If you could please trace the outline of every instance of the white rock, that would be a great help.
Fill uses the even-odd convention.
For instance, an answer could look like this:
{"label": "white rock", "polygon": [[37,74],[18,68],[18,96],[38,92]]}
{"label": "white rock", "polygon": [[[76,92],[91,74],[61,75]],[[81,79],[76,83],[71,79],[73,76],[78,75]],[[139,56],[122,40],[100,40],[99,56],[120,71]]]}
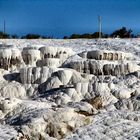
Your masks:
{"label": "white rock", "polygon": [[58,74],[58,76],[60,80],[63,84],[63,85],[67,85],[70,81],[71,78],[73,74],[74,73],[70,70],[65,69],[67,70],[62,70],[57,72]]}
{"label": "white rock", "polygon": [[52,77],[48,79],[45,85],[45,87],[46,91],[52,89],[58,88],[62,85],[61,81],[57,78],[59,77]]}
{"label": "white rock", "polygon": [[128,89],[122,88],[124,89],[120,89],[114,92],[114,96],[115,96],[120,99],[126,99],[130,98],[132,93],[134,92]]}
{"label": "white rock", "polygon": [[22,56],[24,61],[27,65],[34,66],[36,66],[36,62],[41,59],[40,51],[36,49],[32,48],[27,48],[29,47],[25,48],[24,48],[22,52]]}
{"label": "white rock", "polygon": [[20,84],[16,82],[12,82],[4,84],[1,88],[0,86],[0,96],[7,98],[22,98],[20,99],[25,98],[26,98],[26,91],[24,87]]}

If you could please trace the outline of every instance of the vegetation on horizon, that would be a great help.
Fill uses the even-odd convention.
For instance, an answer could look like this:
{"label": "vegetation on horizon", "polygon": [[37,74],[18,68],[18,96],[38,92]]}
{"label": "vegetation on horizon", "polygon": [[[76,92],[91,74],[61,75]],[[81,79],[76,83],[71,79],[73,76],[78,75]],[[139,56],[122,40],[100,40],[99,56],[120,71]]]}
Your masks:
{"label": "vegetation on horizon", "polygon": [[[131,33],[134,32],[130,29],[125,28],[127,27],[123,27],[119,29],[114,31],[110,34],[106,34],[102,33],[101,32],[102,38],[111,38],[109,37],[114,38],[118,37],[121,38],[135,38],[139,37],[139,35],[135,35]],[[44,36],[37,34],[32,34],[30,33],[24,36],[19,37],[19,36],[15,34],[11,35],[6,33],[0,32],[0,39],[52,39],[55,37],[51,36]],[[85,38],[90,39],[99,38],[99,32],[95,32],[92,34],[88,33],[84,34],[72,34],[69,38],[68,36],[64,36],[64,39],[74,39]]]}

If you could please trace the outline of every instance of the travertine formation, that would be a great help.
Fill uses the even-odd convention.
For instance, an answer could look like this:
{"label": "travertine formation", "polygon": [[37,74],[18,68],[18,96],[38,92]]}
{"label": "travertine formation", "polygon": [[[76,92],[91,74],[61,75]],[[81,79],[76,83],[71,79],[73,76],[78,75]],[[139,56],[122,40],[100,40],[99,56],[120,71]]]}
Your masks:
{"label": "travertine formation", "polygon": [[[6,70],[13,68],[15,66],[18,71],[20,67],[24,67],[24,65],[31,66],[53,66],[57,67],[61,66],[62,63],[69,57],[75,54],[72,50],[71,48],[67,48],[59,47],[60,48],[54,47],[42,47],[38,49],[34,47],[27,47],[22,49],[24,50],[21,50],[17,48],[9,47],[5,46],[0,48],[0,68],[2,68]],[[24,61],[24,64],[23,63]]]}
{"label": "travertine formation", "polygon": [[8,70],[10,68],[14,67],[14,66],[18,68],[19,68],[22,62],[22,58],[20,50],[16,48],[9,48],[3,47],[1,48],[0,49],[0,68],[2,68]]}
{"label": "travertine formation", "polygon": [[[43,40],[38,43],[31,44],[36,41],[32,39],[30,44],[28,40],[17,40],[18,43],[14,46],[3,44],[5,45],[0,45],[0,140],[9,140],[13,139],[18,140],[57,140],[61,139],[66,140],[108,140],[117,139],[121,140],[128,139],[140,139],[140,61],[138,49],[134,47],[137,40],[130,42],[129,47],[125,45],[126,40],[111,41],[109,40],[100,40],[100,44],[98,47],[98,42],[95,40],[67,40],[63,41],[53,40],[46,40],[46,45]],[[26,41],[27,45],[24,44]]]}
{"label": "travertine formation", "polygon": [[91,51],[79,53],[80,54],[77,54],[83,58],[91,59],[100,60],[128,60],[132,58],[132,54],[130,53],[126,53],[117,51],[113,51],[101,50],[94,50],[96,51]]}
{"label": "travertine formation", "polygon": [[36,62],[39,60],[41,60],[41,55],[39,50],[35,48],[31,47],[27,47],[29,48],[23,48],[22,55],[22,57],[26,65],[36,66]]}
{"label": "travertine formation", "polygon": [[80,72],[80,73],[84,73],[98,75],[111,75],[115,76],[119,75],[123,75],[127,74],[132,73],[139,70],[140,66],[137,65],[137,64],[130,62],[110,62],[104,61],[106,62],[95,60],[80,60],[76,61],[74,60],[69,63],[67,63],[68,67],[76,70]]}
{"label": "travertine formation", "polygon": [[98,50],[97,51],[93,51],[83,52],[77,55],[85,59],[77,60],[73,60],[65,64],[67,66],[80,72],[80,73],[84,73],[98,75],[114,75],[112,76],[123,75],[128,74],[139,70],[140,68],[135,62],[133,64],[132,62],[133,58],[131,53],[127,53],[114,51],[108,51],[102,50],[104,51]]}

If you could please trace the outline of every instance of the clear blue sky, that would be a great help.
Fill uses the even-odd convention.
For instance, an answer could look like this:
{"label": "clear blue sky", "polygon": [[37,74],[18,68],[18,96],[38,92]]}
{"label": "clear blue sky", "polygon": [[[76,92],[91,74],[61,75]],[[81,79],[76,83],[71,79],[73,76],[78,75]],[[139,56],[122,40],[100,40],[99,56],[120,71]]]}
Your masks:
{"label": "clear blue sky", "polygon": [[9,33],[15,33],[19,35],[24,35],[28,33],[37,33],[45,35],[52,35],[56,37],[62,37],[65,35],[69,35],[73,33],[92,33],[98,30],[97,17],[99,15],[101,15],[103,19],[103,31],[108,33],[123,26],[133,29],[134,33],[140,32],[140,0],[0,0],[0,30],[3,30],[3,20],[6,19],[6,31]]}

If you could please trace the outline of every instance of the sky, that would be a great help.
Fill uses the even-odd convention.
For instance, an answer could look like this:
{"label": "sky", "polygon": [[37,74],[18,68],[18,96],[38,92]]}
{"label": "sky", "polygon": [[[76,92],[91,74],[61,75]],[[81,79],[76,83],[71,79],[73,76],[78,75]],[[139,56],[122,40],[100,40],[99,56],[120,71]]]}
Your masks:
{"label": "sky", "polygon": [[140,33],[140,0],[0,0],[0,31],[3,30],[3,22],[5,19],[6,25],[6,32],[12,34],[24,35],[28,33],[34,33],[61,38],[66,35],[68,36],[74,33],[80,33],[78,34],[87,33],[92,33],[98,31],[98,15],[102,15],[102,31],[105,33],[110,33],[115,30],[120,28],[123,26],[130,28],[136,33]]}

